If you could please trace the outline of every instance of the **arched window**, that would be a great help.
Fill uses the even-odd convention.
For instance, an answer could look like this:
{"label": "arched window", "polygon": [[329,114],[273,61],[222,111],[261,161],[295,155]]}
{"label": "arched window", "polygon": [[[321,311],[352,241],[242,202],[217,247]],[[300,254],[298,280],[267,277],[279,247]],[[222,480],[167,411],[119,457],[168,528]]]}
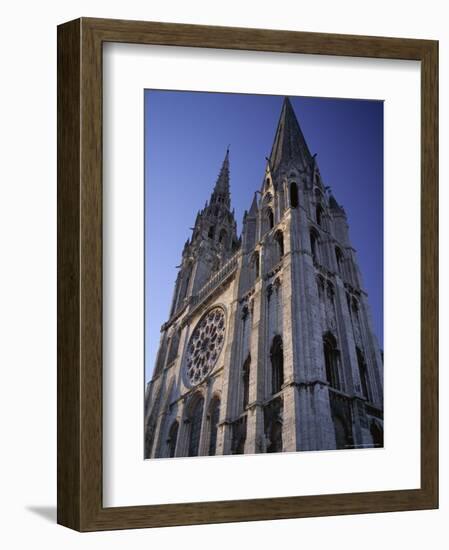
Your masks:
{"label": "arched window", "polygon": [[318,293],[321,300],[323,300],[323,299],[325,295],[324,293],[325,289],[325,282],[324,278],[320,275],[318,275],[317,279],[317,283]]}
{"label": "arched window", "polygon": [[266,218],[267,218],[267,222],[268,230],[272,229],[274,226],[274,218],[273,211],[271,208],[267,208],[265,212]]}
{"label": "arched window", "polygon": [[260,259],[259,252],[256,251],[253,256],[252,261],[253,266],[255,274],[255,278],[257,279],[260,275]]}
{"label": "arched window", "polygon": [[208,237],[212,239],[214,238],[215,231],[215,227],[214,226],[210,226],[208,232]]}
{"label": "arched window", "polygon": [[321,226],[323,221],[322,218],[323,212],[324,212],[322,207],[319,203],[316,207],[316,223]]}
{"label": "arched window", "polygon": [[167,356],[167,349],[170,339],[165,337],[165,334],[162,338],[162,341],[160,345],[157,357],[154,376],[158,376],[162,371],[165,365],[165,361]]}
{"label": "arched window", "polygon": [[343,254],[340,248],[339,247],[335,247],[335,251],[337,266],[338,271],[341,275],[342,271],[342,266]]}
{"label": "arched window", "polygon": [[339,368],[340,370],[340,353],[337,347],[337,343],[334,336],[328,332],[323,339],[323,348],[326,374],[326,378],[330,386],[336,389],[341,389]]}
{"label": "arched window", "polygon": [[274,237],[275,240],[278,246],[278,251],[279,259],[283,257],[284,253],[284,242],[283,235],[282,231],[277,231]]}
{"label": "arched window", "polygon": [[319,237],[316,231],[312,230],[310,233],[310,242],[312,258],[314,263],[319,263]]}
{"label": "arched window", "polygon": [[177,309],[181,306],[183,301],[187,294],[190,280],[190,277],[192,269],[192,265],[188,265],[183,272],[181,276],[181,285],[179,295],[177,302]]}
{"label": "arched window", "polygon": [[273,195],[269,192],[268,192],[263,196],[262,203],[265,206],[269,206],[269,205],[273,198]]}
{"label": "arched window", "polygon": [[282,452],[282,423],[278,420],[274,420],[271,425],[268,436],[268,440],[267,453]]}
{"label": "arched window", "polygon": [[270,352],[271,361],[272,369],[272,393],[274,394],[278,393],[281,389],[284,379],[283,350],[283,346],[282,339],[280,335],[276,335],[273,340]]}
{"label": "arched window", "polygon": [[362,394],[365,398],[369,400],[371,396],[370,396],[368,380],[367,366],[366,363],[365,358],[361,350],[356,346],[356,351],[360,378],[361,384]]}
{"label": "arched window", "polygon": [[243,385],[243,410],[245,410],[248,404],[249,400],[249,390],[250,372],[251,358],[250,354],[249,354],[243,365],[242,373]]}
{"label": "arched window", "polygon": [[274,224],[274,217],[272,208],[268,206],[262,210],[262,234],[266,233],[267,232],[273,228]]}
{"label": "arched window", "polygon": [[167,440],[168,446],[169,457],[174,457],[175,455],[177,440],[179,425],[178,421],[175,420],[172,424],[169,431],[168,442]]}
{"label": "arched window", "polygon": [[245,415],[232,423],[231,434],[231,454],[244,454],[245,443],[246,439],[247,425],[247,416]]}
{"label": "arched window", "polygon": [[209,411],[210,436],[209,439],[209,448],[208,452],[209,456],[215,455],[216,451],[217,436],[219,419],[220,409],[220,401],[218,397],[214,397],[211,403]]}
{"label": "arched window", "polygon": [[169,353],[167,362],[170,363],[175,359],[178,353],[180,334],[179,330],[176,330],[173,335],[171,339]]}
{"label": "arched window", "polygon": [[291,208],[297,208],[298,204],[298,190],[296,182],[292,182],[290,185],[290,204]]}
{"label": "arched window", "polygon": [[198,456],[200,439],[202,422],[202,417],[203,411],[204,401],[203,397],[198,397],[195,402],[191,410],[190,417],[190,428],[189,439],[188,456]]}
{"label": "arched window", "polygon": [[178,272],[176,279],[175,287],[173,295],[171,308],[170,311],[170,317],[174,314],[180,289],[181,283],[181,272]]}
{"label": "arched window", "polygon": [[271,182],[269,177],[267,177],[265,181],[265,189],[268,189],[270,185]]}

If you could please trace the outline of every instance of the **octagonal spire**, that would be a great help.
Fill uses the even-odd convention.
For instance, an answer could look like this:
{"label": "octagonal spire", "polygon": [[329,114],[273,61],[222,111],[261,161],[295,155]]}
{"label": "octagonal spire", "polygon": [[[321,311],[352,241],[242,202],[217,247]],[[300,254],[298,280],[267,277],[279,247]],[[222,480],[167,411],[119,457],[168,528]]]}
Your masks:
{"label": "octagonal spire", "polygon": [[210,200],[210,204],[216,203],[220,203],[230,209],[230,186],[229,179],[230,181],[229,158],[229,147],[228,147],[213,191]]}
{"label": "octagonal spire", "polygon": [[284,100],[272,149],[269,160],[270,167],[275,176],[281,167],[287,168],[292,162],[303,168],[310,165],[312,161],[312,157],[290,101],[287,96]]}

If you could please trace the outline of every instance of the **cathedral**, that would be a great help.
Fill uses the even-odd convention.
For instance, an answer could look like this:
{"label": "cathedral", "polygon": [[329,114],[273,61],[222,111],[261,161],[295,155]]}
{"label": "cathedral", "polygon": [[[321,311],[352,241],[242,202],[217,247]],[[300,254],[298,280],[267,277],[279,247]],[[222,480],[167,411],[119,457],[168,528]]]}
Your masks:
{"label": "cathedral", "polygon": [[227,151],[210,198],[196,218],[191,238],[185,241],[168,319],[162,327],[154,371],[145,393],[145,458],[181,457],[383,447],[383,359],[373,329],[367,295],[364,290],[355,251],[351,244],[345,210],[323,183],[315,156],[311,154],[290,101],[285,98],[270,155],[267,159],[261,185],[244,215],[242,233],[238,235],[230,194],[230,159]]}

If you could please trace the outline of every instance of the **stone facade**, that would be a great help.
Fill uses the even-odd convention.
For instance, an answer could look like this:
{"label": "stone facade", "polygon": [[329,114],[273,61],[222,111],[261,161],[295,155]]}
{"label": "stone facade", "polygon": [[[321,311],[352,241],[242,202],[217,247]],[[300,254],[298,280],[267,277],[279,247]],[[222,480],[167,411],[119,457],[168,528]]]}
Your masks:
{"label": "stone facade", "polygon": [[244,215],[242,236],[237,235],[235,218],[230,203],[228,150],[210,199],[198,214],[191,239],[185,243],[168,321],[162,327],[159,347],[153,376],[146,389],[145,404],[145,458],[315,450],[383,446],[383,364],[377,340],[373,331],[367,296],[363,289],[355,252],[351,245],[345,211],[323,185],[315,157],[311,155],[289,100],[285,98],[270,157],[267,161],[261,189],[255,193],[250,209]]}

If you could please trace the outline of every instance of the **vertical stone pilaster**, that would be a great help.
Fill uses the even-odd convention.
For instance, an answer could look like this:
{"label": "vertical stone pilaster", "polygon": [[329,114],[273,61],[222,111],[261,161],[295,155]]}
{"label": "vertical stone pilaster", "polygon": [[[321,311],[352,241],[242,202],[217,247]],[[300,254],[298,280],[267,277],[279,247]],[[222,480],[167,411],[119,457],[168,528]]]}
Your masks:
{"label": "vertical stone pilaster", "polygon": [[259,403],[255,402],[250,406],[248,407],[247,418],[247,435],[245,445],[245,454],[253,454],[260,453],[265,451],[264,440],[264,419],[263,406]]}
{"label": "vertical stone pilaster", "polygon": [[177,404],[177,419],[179,423],[178,428],[178,433],[176,446],[175,451],[175,457],[184,456],[183,452],[184,444],[183,446],[185,436],[184,415],[184,410],[185,404],[182,398]]}
{"label": "vertical stone pilaster", "polygon": [[247,425],[247,433],[245,447],[245,452],[249,452],[254,453],[261,452],[264,426],[263,425],[263,409],[261,405],[264,398],[265,385],[264,381],[263,340],[263,336],[265,332],[265,326],[263,313],[262,284],[261,278],[256,284],[255,292],[253,298],[252,312],[251,319],[252,323],[250,341],[250,345],[251,363],[250,368]]}
{"label": "vertical stone pilaster", "polygon": [[216,456],[217,455],[222,455],[227,453],[224,453],[224,440],[225,432],[222,421],[222,410],[220,406],[220,419],[217,430]]}
{"label": "vertical stone pilaster", "polygon": [[306,398],[309,402],[309,409],[311,413],[311,420],[314,425],[310,433],[313,437],[309,437],[309,450],[323,450],[336,448],[335,431],[331,410],[328,386],[321,383],[317,383],[309,386],[306,390]]}
{"label": "vertical stone pilaster", "polygon": [[221,441],[222,449],[222,454],[227,455],[231,454],[232,444],[232,425],[229,420],[225,420],[220,426],[222,433],[222,443]]}
{"label": "vertical stone pilaster", "polygon": [[188,456],[189,446],[189,440],[191,425],[190,419],[186,416],[182,422],[182,440],[180,441],[181,445],[180,452],[179,456],[186,457]]}
{"label": "vertical stone pilaster", "polygon": [[352,403],[353,437],[355,447],[365,446],[371,444],[371,436],[367,437],[368,433],[368,424],[365,406],[365,401],[359,398],[355,398]]}
{"label": "vertical stone pilaster", "polygon": [[338,337],[341,356],[340,365],[344,381],[344,391],[350,395],[356,395],[361,396],[361,387],[358,364],[351,317],[346,298],[346,292],[340,277],[336,277],[336,292],[334,298],[337,318],[338,330]]}
{"label": "vertical stone pilaster", "polygon": [[209,406],[211,401],[212,393],[212,386],[209,379],[206,384],[206,388],[203,394],[204,402],[202,418],[201,431],[199,445],[199,455],[205,456],[208,455],[208,450],[210,430],[209,414]]}
{"label": "vertical stone pilaster", "polygon": [[364,342],[365,346],[367,367],[370,386],[373,397],[373,402],[378,408],[383,408],[383,363],[377,339],[374,332],[371,317],[370,309],[364,294],[362,294],[360,302],[360,316]]}
{"label": "vertical stone pilaster", "polygon": [[165,371],[161,374],[160,379],[159,386],[155,392],[157,395],[153,408],[150,414],[149,422],[155,427],[152,436],[151,458],[158,457],[159,442],[163,416],[163,408],[165,404],[166,394],[167,389],[166,385],[167,381],[167,372]]}
{"label": "vertical stone pilaster", "polygon": [[294,343],[297,331],[297,319],[293,301],[292,276],[291,256],[289,253],[284,259],[282,278],[281,286],[282,286],[281,294],[282,298],[282,331],[283,349],[284,363],[284,384],[294,383],[297,379],[295,375],[296,352]]}
{"label": "vertical stone pilaster", "polygon": [[297,332],[296,345],[298,352],[298,360],[296,364],[298,382],[306,382],[325,379],[322,361],[322,336],[320,303],[318,293],[315,268],[312,260],[310,244],[310,227],[304,210],[297,209],[296,219],[292,220],[292,229],[298,236],[292,240],[292,266],[294,290],[293,295],[294,312],[297,317]]}
{"label": "vertical stone pilaster", "polygon": [[164,457],[164,443],[166,431],[167,425],[166,427],[167,421],[166,423],[167,417],[167,411],[165,408],[160,414],[158,420],[155,436],[155,441],[153,447],[153,452],[155,457]]}
{"label": "vertical stone pilaster", "polygon": [[283,418],[282,433],[282,450],[286,452],[293,452],[298,450],[298,437],[297,428],[299,420],[299,405],[297,388],[293,383],[284,387],[282,394],[283,400],[283,410],[282,414]]}

